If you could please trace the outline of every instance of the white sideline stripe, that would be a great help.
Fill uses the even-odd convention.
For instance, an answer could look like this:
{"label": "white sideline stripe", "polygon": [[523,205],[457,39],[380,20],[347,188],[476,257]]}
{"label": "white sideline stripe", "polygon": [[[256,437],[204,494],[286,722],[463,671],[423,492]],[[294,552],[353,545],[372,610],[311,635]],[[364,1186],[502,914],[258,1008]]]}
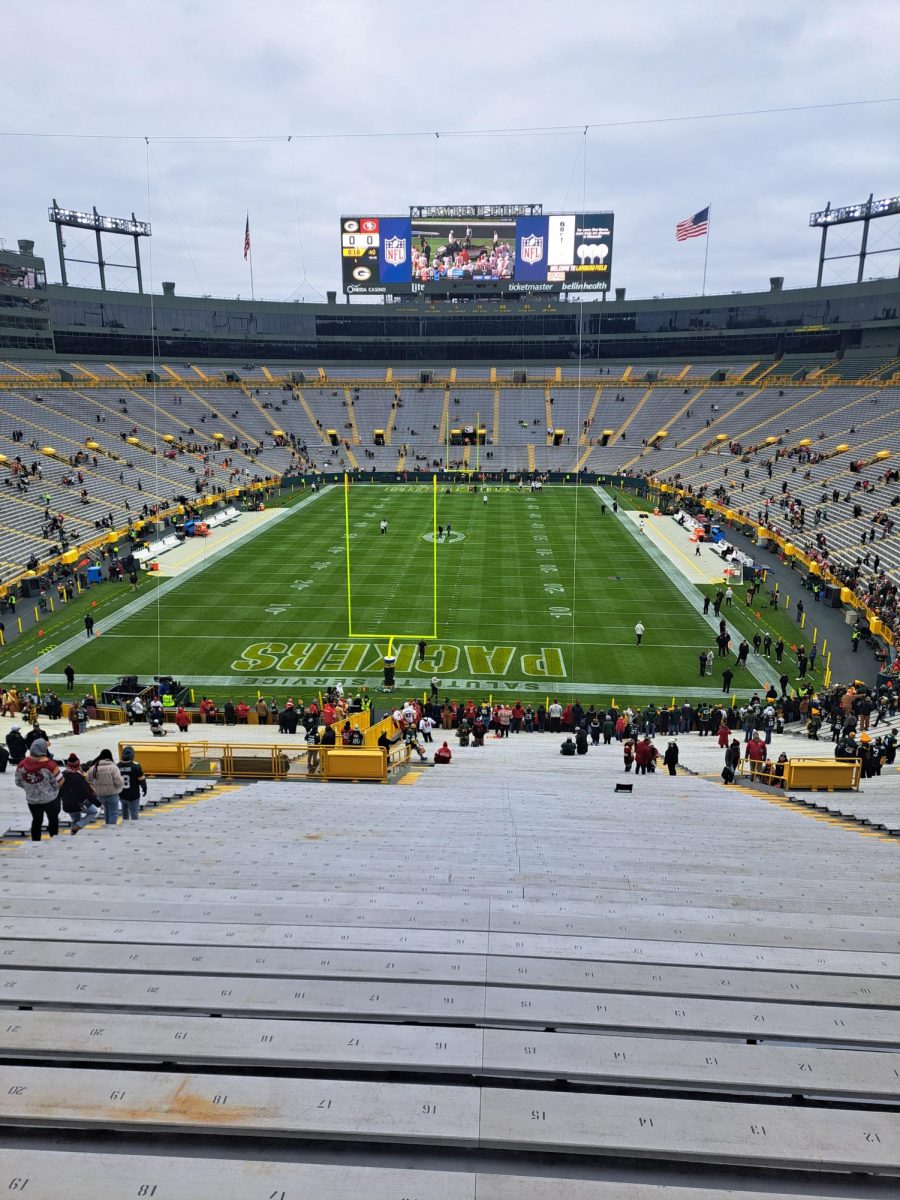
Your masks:
{"label": "white sideline stripe", "polygon": [[[703,602],[698,590],[685,582],[675,559],[664,551],[655,543],[648,543],[646,537],[640,535],[632,522],[621,511],[613,514],[629,532],[635,541],[654,562],[664,571],[671,582],[711,628],[718,635],[718,624],[713,616],[702,612]],[[751,655],[748,661],[750,671],[761,685],[766,686],[773,672],[768,671],[768,677],[762,673],[762,665],[758,668]],[[733,645],[737,646],[744,637],[738,629],[726,621],[726,627],[731,637]],[[591,489],[612,510],[612,499],[603,488],[596,486]]]}
{"label": "white sideline stripe", "polygon": [[[517,690],[546,694],[564,690],[577,690],[589,697],[598,692],[634,697],[664,699],[674,691],[679,702],[686,697],[717,698],[730,703],[730,696],[717,689],[663,683],[655,686],[638,686],[622,682],[574,682],[561,677],[518,679],[508,682],[501,675],[484,679],[465,677],[440,679],[441,692],[448,692],[461,688]],[[238,687],[262,683],[272,688],[320,685],[324,679],[331,680],[335,674],[313,673],[300,674],[286,672],[281,676],[265,673],[245,673],[231,675],[180,675],[179,680],[187,687]],[[429,686],[430,678],[423,676],[396,676],[396,684],[411,689],[413,694]],[[42,683],[59,684],[66,682],[62,673],[41,675]],[[92,677],[97,684],[112,684],[122,677],[118,675],[96,675]],[[369,675],[351,675],[351,681],[357,679],[369,686],[377,671]]]}
{"label": "white sideline stripe", "polygon": [[[251,528],[242,536],[216,549],[192,569],[159,584],[154,590],[138,596],[134,600],[103,619],[104,632],[117,626],[182,585],[187,579],[192,578],[239,547],[250,542],[264,532],[270,531],[279,523],[321,496],[327,495],[336,485],[326,485],[317,493],[313,493],[297,504],[282,510],[269,521]],[[85,634],[81,631],[56,647],[51,660],[49,655],[39,656],[17,668],[17,673],[31,674],[36,667],[43,678],[42,664],[48,660],[56,662],[66,657],[85,643]],[[122,676],[112,676],[113,682]]]}
{"label": "white sideline stripe", "polygon": [[[624,647],[637,648],[633,637],[626,641],[594,642],[583,642],[559,641],[546,646],[541,635],[532,635],[526,639],[518,638],[519,645],[565,650],[573,646],[580,647]],[[209,640],[220,642],[235,640],[246,642],[247,633],[214,635],[182,634],[162,633],[162,640],[185,640],[192,642],[199,640]],[[346,634],[310,635],[304,633],[301,640],[305,642],[342,643],[350,640]],[[670,648],[692,650],[708,647],[706,642],[692,643],[651,643],[651,649]],[[438,645],[463,646],[484,644],[484,637],[475,642],[453,638],[439,640]],[[295,640],[295,635],[279,633],[274,635],[264,633],[258,636],[253,644],[268,640]],[[415,639],[395,639],[395,647],[415,645]],[[105,635],[111,640],[122,639],[131,640],[130,635]],[[351,641],[361,645],[366,639],[355,634]],[[377,643],[381,639],[377,636],[368,638],[369,642]],[[729,653],[732,664],[734,660]]]}

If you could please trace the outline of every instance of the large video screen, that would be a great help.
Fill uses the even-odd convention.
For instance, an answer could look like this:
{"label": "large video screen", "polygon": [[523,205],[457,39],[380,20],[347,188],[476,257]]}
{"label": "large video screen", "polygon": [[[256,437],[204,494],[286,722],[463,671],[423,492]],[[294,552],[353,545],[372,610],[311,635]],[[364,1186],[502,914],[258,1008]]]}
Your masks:
{"label": "large video screen", "polygon": [[451,293],[493,289],[510,293],[608,291],[612,265],[613,213],[529,215],[491,219],[478,215],[450,218],[371,216],[341,217],[343,289],[347,294]]}

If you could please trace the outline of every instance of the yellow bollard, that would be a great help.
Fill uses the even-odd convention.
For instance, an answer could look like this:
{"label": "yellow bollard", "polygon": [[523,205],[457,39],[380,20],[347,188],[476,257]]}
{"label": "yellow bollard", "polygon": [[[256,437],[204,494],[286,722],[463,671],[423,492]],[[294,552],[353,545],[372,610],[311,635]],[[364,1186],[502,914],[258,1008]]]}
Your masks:
{"label": "yellow bollard", "polygon": [[824,656],[826,654],[827,646],[827,639],[823,639],[823,642],[820,653],[820,656]]}
{"label": "yellow bollard", "polygon": [[99,700],[98,693],[96,682],[92,686],[92,690],[95,702]]}
{"label": "yellow bollard", "polygon": [[5,642],[4,635],[2,630],[0,630],[0,647],[4,646]]}
{"label": "yellow bollard", "polygon": [[50,611],[51,613],[55,611],[53,599],[52,597],[48,597]]}
{"label": "yellow bollard", "polygon": [[22,620],[20,616],[18,619],[17,617],[18,629],[19,633],[22,634],[23,632]]}
{"label": "yellow bollard", "polygon": [[788,594],[785,599],[785,603],[784,605],[785,609],[788,609],[790,604],[790,595]]}
{"label": "yellow bollard", "polygon": [[33,611],[34,613],[34,619],[36,624],[39,623],[40,618],[39,617],[39,611],[36,606]]}
{"label": "yellow bollard", "polygon": [[812,640],[812,644],[815,645],[817,641],[817,627],[814,627]]}
{"label": "yellow bollard", "polygon": [[192,687],[190,690],[190,694],[191,704],[193,705],[195,701],[195,695],[194,690]]}
{"label": "yellow bollard", "polygon": [[801,630],[803,630],[805,626],[806,620],[806,613],[804,612],[801,619],[800,626]]}

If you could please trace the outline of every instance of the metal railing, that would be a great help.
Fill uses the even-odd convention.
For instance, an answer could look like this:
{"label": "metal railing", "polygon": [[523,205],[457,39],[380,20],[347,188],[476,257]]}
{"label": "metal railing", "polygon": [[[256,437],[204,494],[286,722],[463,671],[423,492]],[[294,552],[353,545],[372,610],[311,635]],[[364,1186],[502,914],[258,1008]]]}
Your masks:
{"label": "metal railing", "polygon": [[[389,782],[408,765],[412,750],[400,740],[385,750],[377,745],[359,747],[310,745],[301,740],[296,746],[266,743],[235,744],[223,741],[185,741],[131,742],[135,756],[148,776],[205,778],[255,781],[302,782],[314,779],[351,781],[358,780]],[[120,753],[125,742],[118,745]]]}

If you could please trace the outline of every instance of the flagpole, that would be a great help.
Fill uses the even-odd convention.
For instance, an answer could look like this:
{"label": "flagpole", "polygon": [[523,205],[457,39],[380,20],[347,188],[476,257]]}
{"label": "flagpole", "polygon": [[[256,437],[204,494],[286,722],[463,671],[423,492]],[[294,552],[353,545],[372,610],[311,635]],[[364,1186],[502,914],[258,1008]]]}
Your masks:
{"label": "flagpole", "polygon": [[[702,295],[705,296],[705,292],[707,275],[708,251],[710,238],[711,216],[711,203],[707,211],[707,227],[704,265],[702,289]],[[251,281],[252,279],[252,261],[251,263]]]}
{"label": "flagpole", "polygon": [[249,225],[249,212],[248,210],[245,225],[244,250],[244,259],[249,261],[251,289],[251,299],[255,301],[255,294],[253,274],[252,247]]}

